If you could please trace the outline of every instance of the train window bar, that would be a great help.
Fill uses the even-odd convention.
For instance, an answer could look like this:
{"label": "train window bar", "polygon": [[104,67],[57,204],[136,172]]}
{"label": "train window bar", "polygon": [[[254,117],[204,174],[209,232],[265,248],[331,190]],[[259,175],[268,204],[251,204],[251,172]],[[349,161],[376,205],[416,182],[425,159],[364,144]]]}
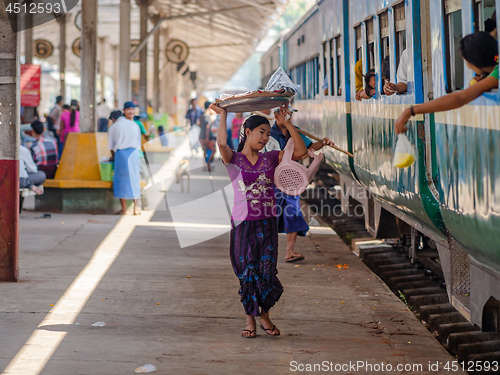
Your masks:
{"label": "train window bar", "polygon": [[393,6],[395,27],[396,47],[396,66],[399,66],[400,58],[403,52],[406,48],[406,29],[405,8],[405,4],[406,3],[402,2],[397,4]]}
{"label": "train window bar", "polygon": [[[388,11],[386,10],[379,14],[380,36],[380,40],[382,63],[382,85],[384,85],[387,80],[390,80],[390,70],[389,65],[386,61],[389,57],[390,48],[389,47],[389,22]],[[384,94],[383,90],[380,90],[381,94]]]}
{"label": "train window bar", "polygon": [[342,94],[342,81],[340,71],[341,73],[342,56],[342,52],[341,39],[340,35],[339,35],[335,37],[336,57],[336,65],[337,83],[336,92],[337,96],[341,96]]}
{"label": "train window bar", "polygon": [[338,69],[339,68],[334,65],[335,63],[335,42],[333,38],[329,41],[330,51],[330,84],[331,90],[329,94],[331,96],[335,95],[336,88],[335,77],[335,73]]}
{"label": "train window bar", "polygon": [[474,6],[474,31],[485,31],[485,21],[490,18],[490,20],[495,12],[495,0],[476,0]]}
{"label": "train window bar", "polygon": [[362,38],[361,25],[359,25],[355,27],[355,31],[356,47],[356,61],[359,61],[362,57]]}
{"label": "train window bar", "polygon": [[324,87],[325,82],[327,86],[325,96],[329,95],[330,92],[333,91],[333,86],[332,84],[331,89],[328,85],[328,72],[327,68],[328,60],[328,45],[329,43],[330,42],[327,41],[323,42],[323,85]]}
{"label": "train window bar", "polygon": [[464,64],[462,59],[457,56],[457,52],[459,47],[459,43],[463,36],[462,25],[461,2],[460,0],[445,0],[444,4],[445,16],[445,36],[446,50],[446,65],[447,91],[449,92],[464,88]]}
{"label": "train window bar", "polygon": [[367,44],[367,69],[370,70],[375,68],[374,51],[374,25],[373,18],[371,18],[366,21]]}

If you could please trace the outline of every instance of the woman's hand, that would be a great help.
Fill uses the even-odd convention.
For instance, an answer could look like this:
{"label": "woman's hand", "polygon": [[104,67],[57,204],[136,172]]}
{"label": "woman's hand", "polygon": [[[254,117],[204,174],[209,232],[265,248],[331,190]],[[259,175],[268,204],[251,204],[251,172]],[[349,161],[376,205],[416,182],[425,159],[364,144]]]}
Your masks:
{"label": "woman's hand", "polygon": [[331,139],[325,137],[322,141],[324,146],[332,146],[332,147],[336,145],[330,140]]}
{"label": "woman's hand", "polygon": [[290,114],[289,110],[286,108],[280,108],[280,111],[275,114],[277,122],[284,123],[287,128],[291,126],[292,128],[293,126],[293,125],[291,121],[291,116],[287,115]]}
{"label": "woman's hand", "polygon": [[388,96],[392,95],[396,93],[397,93],[397,88],[396,84],[386,81],[386,82],[383,88],[384,93]]}
{"label": "woman's hand", "polygon": [[405,132],[408,130],[407,129],[406,125],[410,118],[412,114],[411,115],[411,110],[408,108],[403,111],[403,112],[398,118],[395,123],[395,128],[396,134],[400,134]]}
{"label": "woman's hand", "polygon": [[220,107],[215,103],[212,103],[209,108],[219,115],[226,114],[226,110]]}

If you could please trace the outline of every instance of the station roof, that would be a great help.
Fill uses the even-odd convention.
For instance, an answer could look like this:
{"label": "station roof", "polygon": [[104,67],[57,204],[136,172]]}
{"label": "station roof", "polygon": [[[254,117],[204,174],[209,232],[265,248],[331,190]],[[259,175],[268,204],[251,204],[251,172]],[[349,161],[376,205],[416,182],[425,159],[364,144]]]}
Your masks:
{"label": "station roof", "polygon": [[[181,39],[189,46],[190,54],[186,62],[192,71],[197,71],[198,81],[204,88],[213,89],[220,88],[236,71],[253,52],[256,46],[284,9],[289,0],[150,0],[149,15],[152,16],[156,14],[166,19],[162,24],[162,28],[167,28],[169,39]],[[109,44],[119,45],[119,10],[120,0],[99,0],[98,17],[98,37],[106,37]],[[80,71],[80,58],[74,54],[71,48],[73,42],[82,35],[75,22],[79,17],[80,6],[78,4],[70,13],[67,29],[67,70]],[[54,65],[59,65],[59,26],[55,20],[34,28],[34,39],[46,39],[54,45],[53,55],[45,60]],[[135,1],[131,1],[131,40],[140,39],[140,10]],[[152,75],[153,63],[153,38],[149,38],[148,53],[149,60],[148,73]],[[114,69],[112,52],[106,49],[107,57],[106,71],[109,76]],[[138,79],[139,64],[132,63],[131,70],[132,79]],[[148,31],[154,26],[150,20],[148,24]],[[162,55],[165,45],[161,45]]]}

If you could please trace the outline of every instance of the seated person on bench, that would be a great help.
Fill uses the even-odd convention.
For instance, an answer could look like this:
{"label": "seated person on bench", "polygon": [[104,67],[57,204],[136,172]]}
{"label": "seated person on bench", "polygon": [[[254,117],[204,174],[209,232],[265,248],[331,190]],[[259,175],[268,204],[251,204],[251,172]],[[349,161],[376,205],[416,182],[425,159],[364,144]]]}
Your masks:
{"label": "seated person on bench", "polygon": [[44,124],[38,120],[34,120],[31,124],[33,131],[33,135],[36,139],[36,140],[31,147],[31,149],[35,157],[35,161],[39,170],[45,172],[47,179],[53,179],[55,175],[57,167],[59,161],[57,144],[55,139],[44,134]]}
{"label": "seated person on bench", "polygon": [[29,149],[21,145],[20,146],[20,158],[19,162],[20,170],[20,188],[22,189],[26,188],[31,190],[38,195],[42,194],[43,190],[39,187],[44,183],[46,179],[46,175],[43,171],[39,171],[34,161],[31,153]]}

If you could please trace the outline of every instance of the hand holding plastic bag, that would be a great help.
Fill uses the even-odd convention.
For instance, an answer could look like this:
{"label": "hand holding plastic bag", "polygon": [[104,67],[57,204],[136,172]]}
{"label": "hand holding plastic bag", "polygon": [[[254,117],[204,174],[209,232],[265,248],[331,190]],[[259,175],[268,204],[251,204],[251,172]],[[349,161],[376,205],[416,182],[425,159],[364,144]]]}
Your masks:
{"label": "hand holding plastic bag", "polygon": [[398,134],[398,137],[395,152],[393,163],[393,166],[399,168],[406,168],[410,166],[415,162],[416,158],[415,150],[413,146],[410,142],[405,134]]}

